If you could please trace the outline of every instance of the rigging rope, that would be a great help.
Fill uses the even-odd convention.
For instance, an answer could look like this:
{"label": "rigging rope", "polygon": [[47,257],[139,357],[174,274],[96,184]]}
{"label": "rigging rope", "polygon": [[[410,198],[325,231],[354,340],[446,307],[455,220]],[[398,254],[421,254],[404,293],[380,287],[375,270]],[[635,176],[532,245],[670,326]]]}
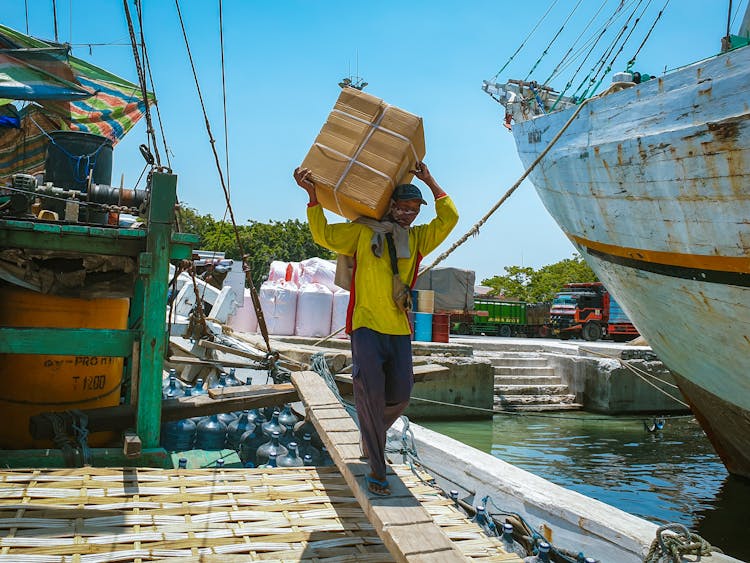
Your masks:
{"label": "rigging rope", "polygon": [[[617,46],[626,30],[628,29],[630,22],[643,0],[638,0],[637,4],[614,39],[605,53],[600,58],[598,63],[599,65],[594,75],[589,81],[589,85],[583,92],[582,97],[588,97],[593,94],[600,85],[602,81],[611,69],[611,64],[605,68],[608,59]],[[600,79],[599,73],[604,71]],[[624,43],[620,49],[620,52],[624,46]]]}
{"label": "rigging rope", "polygon": [[[572,85],[573,82],[593,53],[596,46],[605,35],[610,26],[615,20],[623,7],[623,3],[619,3],[614,12],[609,16],[595,40],[591,39],[585,43],[579,51],[585,48],[586,45],[593,40],[591,47],[585,57],[582,59],[580,64],[566,84],[551,107],[550,111],[554,110],[562,98]],[[593,71],[593,67],[588,75],[584,78],[582,84],[585,83]],[[575,97],[581,85],[573,95]],[[577,53],[575,56],[576,59],[581,54]]]}
{"label": "rigging rope", "polygon": [[[229,155],[228,136],[227,109],[226,97],[224,44],[223,23],[223,1],[219,0],[219,25],[220,47],[222,82],[222,97],[223,109],[224,131],[225,159],[225,171],[226,175],[227,191],[231,194]],[[225,207],[224,214],[218,228],[216,240],[218,241],[222,240],[227,217],[229,211],[228,207]],[[219,251],[215,251],[211,256],[212,267],[216,268],[214,262]],[[204,296],[208,286],[204,287],[202,296]],[[244,290],[242,298],[244,299]]]}
{"label": "rigging rope", "polygon": [[164,150],[167,161],[167,165],[171,170],[172,166],[170,156],[170,152],[165,135],[165,131],[162,120],[158,100],[156,93],[156,89],[151,70],[150,61],[146,45],[143,27],[142,8],[141,0],[135,0],[135,4],[136,8],[141,38],[141,43],[145,66],[152,91],[154,94],[154,99],[153,104],[155,108]]}
{"label": "rigging rope", "polygon": [[[597,90],[606,75],[610,70],[628,42],[634,31],[644,14],[646,10],[651,3],[652,0],[649,0],[648,3],[641,13],[641,14],[635,21],[630,31],[623,41],[622,44],[617,52],[612,58],[605,72],[602,76],[597,84],[594,88],[592,92]],[[642,44],[643,45],[648,37],[648,34]],[[626,64],[626,68],[630,67]]]}
{"label": "rigging rope", "polygon": [[665,4],[658,14],[654,22],[638,48],[633,56],[628,63],[627,68],[630,69],[635,62],[638,55],[650,36],[652,32],[668,5],[670,0],[666,0]]}
{"label": "rigging rope", "polygon": [[[601,12],[607,3],[607,0],[604,0],[603,2],[597,11],[592,17],[576,39],[558,64],[547,79],[542,84],[548,85],[551,80],[556,76],[558,72],[565,68],[565,62],[573,51],[579,40],[581,40],[587,32],[589,28],[594,22]],[[589,42],[587,40],[584,44],[583,48],[585,48],[585,44]],[[577,55],[572,58],[578,57]]]}
{"label": "rigging rope", "polygon": [[[733,26],[737,16],[740,12],[741,4],[739,1],[731,19],[730,28]],[[730,3],[730,12],[731,10],[731,1]]]}
{"label": "rigging rope", "polygon": [[545,148],[536,158],[516,182],[486,214],[447,250],[441,254],[429,265],[420,271],[418,277],[432,269],[444,260],[455,250],[467,241],[469,237],[478,234],[480,228],[514,192],[550,150],[575,119],[589,100],[586,100],[579,105],[575,111],[559,131]]}
{"label": "rigging rope", "polygon": [[225,74],[225,62],[223,24],[223,1],[219,0],[219,23],[220,41],[221,63],[222,93],[224,129],[225,153],[225,165],[227,188],[231,195],[230,168],[229,154],[228,133],[227,106],[227,100]]}
{"label": "rigging rope", "polygon": [[129,33],[141,92],[144,102],[145,110],[144,110],[147,126],[147,136],[149,144],[153,143],[154,153],[157,167],[161,167],[160,155],[158,150],[156,138],[151,117],[147,88],[146,87],[146,79],[138,52],[138,44],[136,38],[132,19],[128,3],[128,0],[123,0],[123,4],[128,26]]}
{"label": "rigging rope", "polygon": [[[609,28],[621,14],[635,2],[635,0],[630,0],[630,3],[626,5],[622,1],[617,7],[607,22],[595,44],[589,54],[590,55],[594,47],[599,40],[603,38]],[[574,97],[578,97],[578,92],[584,87],[587,82],[592,82],[596,79],[590,77],[595,72],[598,62],[602,60],[600,58],[591,68],[587,76],[582,81],[573,94]]]}
{"label": "rigging rope", "polygon": [[567,23],[577,10],[583,0],[578,0],[578,2],[568,16],[564,21],[560,28],[550,41],[530,70],[524,80],[525,83],[533,73],[544,57],[547,55],[550,48],[558,38],[564,29]]}
{"label": "rigging rope", "polygon": [[233,228],[237,245],[241,256],[246,283],[250,287],[252,301],[258,320],[262,336],[269,353],[273,353],[270,343],[268,331],[258,295],[253,282],[242,242],[239,233],[231,203],[229,192],[225,180],[211,128],[197,74],[179,4],[179,0],[175,0],[175,3],[182,32],[204,119],[205,125],[215,162],[220,182]]}
{"label": "rigging rope", "polygon": [[525,45],[528,40],[539,26],[544,20],[556,4],[558,0],[554,0],[545,13],[538,21],[517,49],[511,56],[509,59],[500,69],[494,76],[491,81],[495,81],[497,78],[505,69]]}

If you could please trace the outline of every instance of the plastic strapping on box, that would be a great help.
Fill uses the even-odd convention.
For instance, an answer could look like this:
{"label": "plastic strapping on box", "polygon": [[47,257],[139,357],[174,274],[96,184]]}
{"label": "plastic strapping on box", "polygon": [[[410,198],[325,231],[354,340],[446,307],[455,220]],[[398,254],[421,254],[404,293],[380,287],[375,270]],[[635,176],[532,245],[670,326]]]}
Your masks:
{"label": "plastic strapping on box", "polygon": [[412,142],[409,138],[380,125],[384,117],[387,110],[393,106],[386,104],[385,108],[375,122],[370,122],[364,119],[340,110],[333,109],[331,113],[337,113],[369,126],[370,130],[365,137],[353,156],[349,156],[326,145],[316,142],[315,145],[349,160],[348,164],[342,173],[333,189],[333,194],[339,213],[343,216],[344,214],[341,208],[337,193],[342,183],[354,164],[356,164],[373,172],[387,179],[392,186],[394,184],[392,179],[384,173],[367,165],[357,161],[360,154],[373,134],[378,129],[385,133],[405,141],[408,143],[413,155],[415,162],[420,161]]}

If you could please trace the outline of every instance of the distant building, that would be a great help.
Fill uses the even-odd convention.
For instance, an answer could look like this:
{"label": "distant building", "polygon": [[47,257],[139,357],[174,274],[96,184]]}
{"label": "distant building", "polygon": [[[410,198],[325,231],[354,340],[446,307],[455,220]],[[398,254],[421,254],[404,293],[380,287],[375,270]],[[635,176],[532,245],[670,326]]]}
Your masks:
{"label": "distant building", "polygon": [[488,286],[480,285],[475,285],[474,288],[474,292],[475,296],[482,297],[487,295],[494,289]]}

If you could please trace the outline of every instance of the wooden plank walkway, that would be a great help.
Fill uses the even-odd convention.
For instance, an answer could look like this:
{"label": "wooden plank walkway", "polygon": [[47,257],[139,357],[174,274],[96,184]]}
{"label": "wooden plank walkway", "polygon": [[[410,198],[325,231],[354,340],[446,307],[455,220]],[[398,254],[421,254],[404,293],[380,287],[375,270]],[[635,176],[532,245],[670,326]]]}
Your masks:
{"label": "wooden plank walkway", "polygon": [[[233,563],[243,561],[295,561],[336,563],[393,561],[393,557],[368,520],[342,475],[333,467],[312,468],[232,469],[227,468],[168,470],[149,468],[88,468],[45,470],[32,469],[0,471],[0,562],[105,563],[120,561],[164,561]],[[395,466],[399,478],[423,504],[427,514],[454,544],[459,556],[482,562],[519,562],[519,558],[503,553],[498,538],[488,538],[444,497],[417,479],[406,466]],[[410,561],[424,561],[419,556]]]}
{"label": "wooden plank walkway", "polygon": [[468,561],[467,557],[448,537],[405,484],[401,475],[395,473],[392,468],[388,468],[388,478],[392,494],[387,497],[380,497],[369,494],[365,485],[365,477],[369,472],[369,466],[361,460],[360,435],[355,423],[317,372],[293,372],[291,380],[307,410],[309,420],[314,424],[333,459],[363,510],[395,560],[414,562],[439,562]]}

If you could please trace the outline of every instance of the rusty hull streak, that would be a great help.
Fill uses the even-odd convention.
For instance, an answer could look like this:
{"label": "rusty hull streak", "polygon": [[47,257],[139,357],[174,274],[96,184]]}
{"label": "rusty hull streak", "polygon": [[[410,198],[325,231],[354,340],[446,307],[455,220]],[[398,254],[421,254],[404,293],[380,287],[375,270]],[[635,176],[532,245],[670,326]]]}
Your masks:
{"label": "rusty hull streak", "polygon": [[717,122],[709,122],[706,124],[709,132],[714,135],[715,139],[720,142],[736,141],[739,136],[740,123],[743,123],[747,121],[747,116],[742,116],[741,118],[733,117]]}

